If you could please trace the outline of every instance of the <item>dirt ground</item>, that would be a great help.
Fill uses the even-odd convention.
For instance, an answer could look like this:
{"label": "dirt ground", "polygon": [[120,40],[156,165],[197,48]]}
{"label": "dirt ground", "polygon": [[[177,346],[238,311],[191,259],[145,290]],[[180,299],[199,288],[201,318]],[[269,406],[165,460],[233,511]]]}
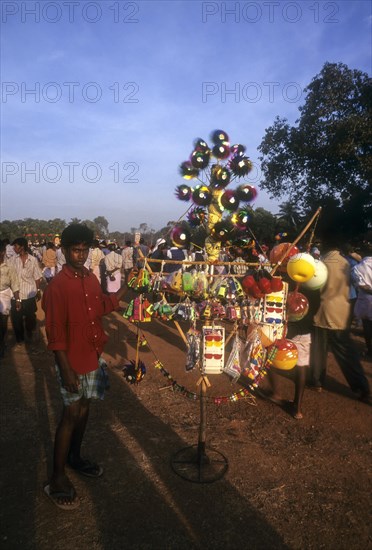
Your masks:
{"label": "dirt ground", "polygon": [[[177,452],[198,442],[200,403],[167,388],[167,378],[152,365],[157,358],[178,383],[195,393],[199,372],[185,373],[184,345],[173,324],[156,321],[140,325],[150,344],[141,348],[141,356],[148,373],[138,386],[127,384],[122,373],[122,366],[135,356],[135,329],[116,312],[106,318],[105,327],[110,336],[105,355],[110,371],[111,389],[102,403],[93,403],[84,446],[85,455],[104,465],[104,475],[99,479],[81,478],[74,472],[69,473],[81,500],[80,509],[63,512],[47,499],[41,490],[50,473],[54,432],[62,407],[55,378],[52,354],[46,350],[43,314],[39,311],[39,336],[35,351],[29,347],[15,354],[11,328],[8,335],[8,350],[1,364],[1,472],[0,545],[2,549],[84,549],[97,550],[136,549],[364,549],[372,548],[371,517],[371,407],[356,400],[330,354],[326,391],[320,394],[306,390],[304,400],[304,420],[294,420],[286,411],[258,397],[254,406],[246,399],[219,405],[209,401],[207,408],[207,445],[227,457],[228,470],[222,479],[211,483],[192,483],[177,475],[171,467],[171,460]],[[207,396],[230,395],[240,389],[223,374],[209,377],[211,385]],[[292,381],[282,378],[283,396],[289,398],[294,394]],[[371,383],[372,363],[362,362]],[[356,331],[354,336],[360,349],[362,345],[361,334]]]}

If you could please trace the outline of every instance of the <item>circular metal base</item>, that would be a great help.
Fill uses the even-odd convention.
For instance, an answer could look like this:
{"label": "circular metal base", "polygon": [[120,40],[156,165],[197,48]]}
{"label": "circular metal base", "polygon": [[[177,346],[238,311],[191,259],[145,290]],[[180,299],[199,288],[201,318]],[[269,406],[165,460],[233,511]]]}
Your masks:
{"label": "circular metal base", "polygon": [[223,454],[213,449],[208,449],[208,455],[205,451],[205,447],[200,447],[200,445],[194,445],[182,449],[175,454],[171,460],[171,466],[175,473],[187,481],[198,483],[211,483],[223,477],[228,468],[228,460]]}

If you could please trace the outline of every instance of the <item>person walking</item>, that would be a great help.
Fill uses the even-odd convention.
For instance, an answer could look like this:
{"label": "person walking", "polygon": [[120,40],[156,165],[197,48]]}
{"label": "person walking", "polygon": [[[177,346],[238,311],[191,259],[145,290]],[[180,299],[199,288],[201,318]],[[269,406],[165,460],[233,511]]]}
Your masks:
{"label": "person walking", "polygon": [[351,338],[349,321],[351,305],[349,300],[350,290],[350,264],[342,255],[335,237],[324,237],[322,244],[324,252],[322,259],[328,270],[328,279],[320,293],[320,306],[314,317],[314,335],[311,383],[317,391],[321,391],[325,381],[328,349],[332,351],[339,366],[350,387],[360,400],[369,401],[370,397],[369,385],[361,364],[357,350]]}
{"label": "person walking", "polygon": [[13,241],[14,250],[17,255],[11,263],[17,274],[19,281],[19,298],[21,301],[21,308],[17,304],[16,299],[12,299],[11,308],[11,319],[18,347],[25,341],[25,336],[31,342],[37,325],[36,319],[37,303],[41,298],[41,291],[42,273],[37,259],[29,253],[27,239],[20,237]]}

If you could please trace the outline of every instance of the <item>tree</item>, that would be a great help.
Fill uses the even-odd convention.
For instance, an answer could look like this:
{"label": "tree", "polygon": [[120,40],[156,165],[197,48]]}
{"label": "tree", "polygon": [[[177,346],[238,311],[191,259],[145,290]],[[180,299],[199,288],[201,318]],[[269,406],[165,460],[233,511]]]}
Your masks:
{"label": "tree", "polygon": [[261,164],[264,178],[260,184],[274,198],[281,198],[286,195],[291,204],[296,204],[299,213],[307,215],[319,206],[325,206],[331,202],[343,210],[345,214],[358,218],[359,230],[372,218],[372,200],[370,183],[372,172],[371,144],[372,140],[372,81],[367,74],[357,70],[352,70],[342,63],[325,63],[320,73],[316,75],[305,90],[306,95],[304,105],[299,108],[300,116],[295,126],[290,126],[286,119],[277,117],[273,125],[266,130],[265,135],[259,147]]}
{"label": "tree", "polygon": [[101,238],[102,237],[106,237],[108,234],[108,223],[107,219],[103,216],[99,216],[95,218],[94,217],[93,221],[96,226],[97,231]]}

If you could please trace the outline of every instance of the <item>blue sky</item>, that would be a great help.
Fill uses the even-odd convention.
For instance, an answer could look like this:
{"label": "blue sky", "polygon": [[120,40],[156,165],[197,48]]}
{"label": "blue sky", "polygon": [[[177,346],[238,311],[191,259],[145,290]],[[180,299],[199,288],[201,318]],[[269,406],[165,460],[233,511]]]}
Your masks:
{"label": "blue sky", "polygon": [[[69,1],[17,2],[4,0],[2,4],[1,105],[1,219],[42,218],[82,219],[106,216],[111,231],[124,231],[144,223],[156,230],[179,218],[188,206],[174,197],[175,186],[185,182],[178,173],[178,165],[188,158],[195,138],[201,137],[208,141],[212,130],[220,127],[229,134],[231,142],[245,144],[255,167],[250,177],[243,179],[259,187],[260,175],[257,148],[276,115],[285,116],[294,124],[303,100],[303,90],[326,62],[343,62],[351,68],[371,72],[371,4],[367,1],[308,2],[304,1],[225,2],[173,1]],[[263,206],[274,213],[278,211],[278,203],[259,190],[255,206]]]}

